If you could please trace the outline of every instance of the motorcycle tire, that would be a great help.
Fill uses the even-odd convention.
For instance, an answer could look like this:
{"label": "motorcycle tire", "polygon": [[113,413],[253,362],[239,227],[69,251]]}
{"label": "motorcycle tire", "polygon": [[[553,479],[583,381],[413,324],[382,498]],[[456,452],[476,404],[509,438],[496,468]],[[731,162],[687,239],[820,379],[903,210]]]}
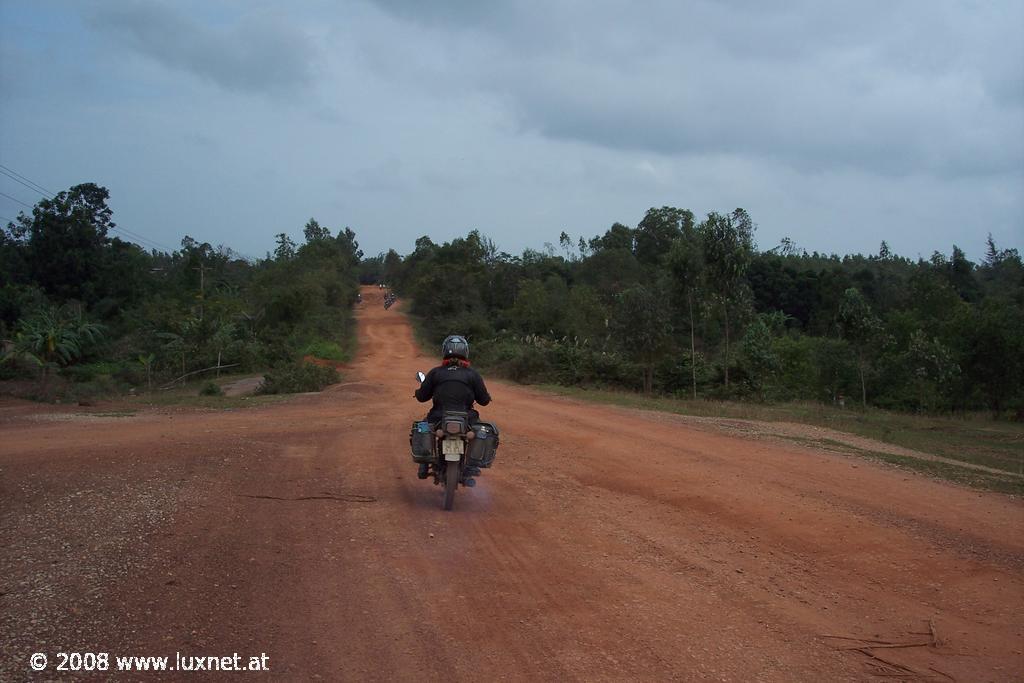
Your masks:
{"label": "motorcycle tire", "polygon": [[458,484],[459,472],[458,463],[453,462],[446,465],[444,497],[443,510],[450,511],[453,505],[456,488]]}

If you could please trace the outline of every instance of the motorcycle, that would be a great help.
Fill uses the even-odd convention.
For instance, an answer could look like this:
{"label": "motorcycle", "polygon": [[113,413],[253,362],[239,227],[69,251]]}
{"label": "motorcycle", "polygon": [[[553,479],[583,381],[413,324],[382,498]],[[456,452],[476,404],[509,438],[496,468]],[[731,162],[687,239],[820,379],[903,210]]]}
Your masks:
{"label": "motorcycle", "polygon": [[[423,421],[414,422],[410,440],[414,462],[429,465],[427,476],[433,475],[434,485],[444,485],[443,509],[449,512],[452,508],[456,491],[459,486],[474,487],[476,483],[474,477],[479,476],[481,467],[490,467],[493,461],[498,442],[498,429],[492,424],[483,422],[471,425],[469,413],[462,411],[444,411],[440,421],[433,425]],[[425,379],[424,373],[417,372],[416,378],[422,383]]]}

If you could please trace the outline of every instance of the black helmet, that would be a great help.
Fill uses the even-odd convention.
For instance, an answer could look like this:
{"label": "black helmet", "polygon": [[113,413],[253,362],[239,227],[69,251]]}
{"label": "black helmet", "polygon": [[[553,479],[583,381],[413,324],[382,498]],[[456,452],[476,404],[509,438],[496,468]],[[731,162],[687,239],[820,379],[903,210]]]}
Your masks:
{"label": "black helmet", "polygon": [[443,341],[441,349],[443,358],[447,359],[455,357],[467,360],[469,359],[469,345],[465,337],[458,335],[450,335]]}

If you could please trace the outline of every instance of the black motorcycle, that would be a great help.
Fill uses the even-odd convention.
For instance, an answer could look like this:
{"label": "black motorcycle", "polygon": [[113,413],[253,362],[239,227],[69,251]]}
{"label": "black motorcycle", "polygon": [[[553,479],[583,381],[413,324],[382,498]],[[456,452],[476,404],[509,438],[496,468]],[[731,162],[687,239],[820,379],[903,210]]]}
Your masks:
{"label": "black motorcycle", "polygon": [[[434,485],[444,485],[443,509],[447,511],[452,509],[456,491],[459,486],[474,487],[476,482],[474,477],[479,476],[482,468],[490,468],[495,458],[499,435],[496,426],[491,423],[479,422],[471,424],[469,413],[462,411],[445,411],[439,421],[434,424],[423,421],[414,422],[410,438],[413,459],[417,464],[428,464],[428,477],[433,475]],[[417,378],[422,383],[426,376],[418,371]]]}

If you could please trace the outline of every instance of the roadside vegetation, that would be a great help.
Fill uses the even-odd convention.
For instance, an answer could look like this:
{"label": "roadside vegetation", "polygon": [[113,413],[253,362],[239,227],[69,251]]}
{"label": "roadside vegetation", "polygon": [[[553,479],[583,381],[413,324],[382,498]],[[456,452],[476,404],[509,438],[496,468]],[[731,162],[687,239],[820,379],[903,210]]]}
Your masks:
{"label": "roadside vegetation", "polygon": [[440,245],[423,236],[405,258],[393,252],[363,261],[363,272],[385,281],[407,300],[431,344],[456,331],[468,335],[478,364],[518,381],[580,387],[622,389],[650,395],[772,404],[797,401],[925,414],[967,414],[984,410],[996,419],[1024,418],[1024,267],[1016,249],[1001,249],[989,238],[982,263],[970,262],[959,247],[915,261],[894,255],[883,242],[876,256],[809,254],[788,240],[765,252],[756,249],[752,217],[741,209],[696,220],[689,210],[664,207],[648,211],[635,228],[616,223],[602,235],[574,240],[563,232],[559,245],[512,257],[476,232]]}
{"label": "roadside vegetation", "polygon": [[190,383],[192,395],[223,372],[274,372],[277,377],[287,376],[307,356],[346,361],[355,340],[351,309],[357,294],[357,271],[362,254],[350,228],[335,234],[312,218],[303,228],[304,243],[297,246],[285,232],[277,236],[275,251],[259,259],[244,258],[226,246],[215,247],[185,235],[178,251],[147,250],[117,237],[106,189],[92,183],[79,185],[44,200],[0,230],[0,390],[27,398],[72,401],[133,392],[159,393],[164,388]]}

